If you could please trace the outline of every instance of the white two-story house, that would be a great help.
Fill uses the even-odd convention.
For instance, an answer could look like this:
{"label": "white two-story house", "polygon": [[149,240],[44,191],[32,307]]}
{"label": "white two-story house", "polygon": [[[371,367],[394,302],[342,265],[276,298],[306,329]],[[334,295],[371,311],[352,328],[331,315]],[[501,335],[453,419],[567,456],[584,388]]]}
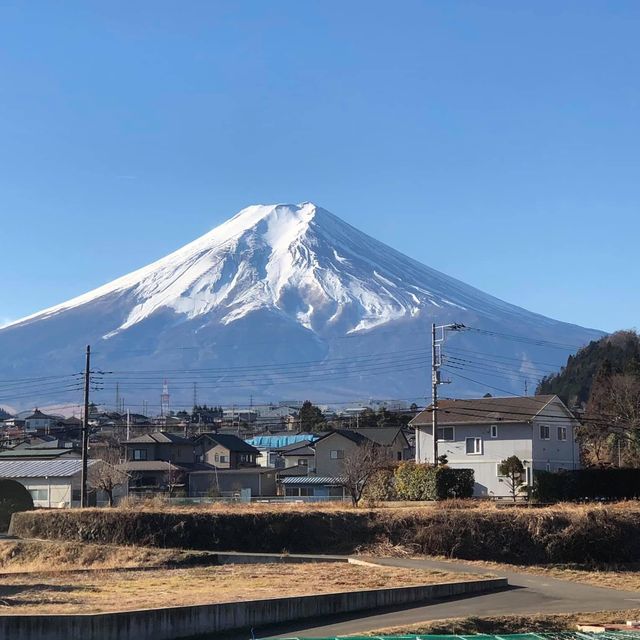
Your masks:
{"label": "white two-story house", "polygon": [[[560,399],[554,395],[516,397],[490,397],[477,399],[443,400],[438,401],[438,456],[446,455],[449,467],[474,469],[475,483],[474,495],[500,497],[509,495],[509,486],[498,470],[500,462],[515,454],[524,464],[527,484],[532,485],[536,470],[554,471],[575,469],[580,467],[579,450],[576,440],[576,429],[579,423]],[[416,462],[433,462],[432,421],[432,409],[430,405],[409,423],[416,429]]]}

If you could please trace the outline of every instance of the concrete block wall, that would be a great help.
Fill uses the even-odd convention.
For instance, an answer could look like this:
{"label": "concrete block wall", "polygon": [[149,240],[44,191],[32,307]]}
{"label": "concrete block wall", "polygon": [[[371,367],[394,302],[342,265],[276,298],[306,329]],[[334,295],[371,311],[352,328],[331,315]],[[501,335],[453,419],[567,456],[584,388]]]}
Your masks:
{"label": "concrete block wall", "polygon": [[18,615],[0,616],[0,640],[65,640],[80,638],[95,640],[139,640],[144,637],[159,640],[173,640],[204,634],[263,627],[268,625],[303,619],[410,604],[499,590],[508,587],[505,577],[467,582],[457,582],[432,585],[393,588],[216,604],[94,614],[62,615]]}

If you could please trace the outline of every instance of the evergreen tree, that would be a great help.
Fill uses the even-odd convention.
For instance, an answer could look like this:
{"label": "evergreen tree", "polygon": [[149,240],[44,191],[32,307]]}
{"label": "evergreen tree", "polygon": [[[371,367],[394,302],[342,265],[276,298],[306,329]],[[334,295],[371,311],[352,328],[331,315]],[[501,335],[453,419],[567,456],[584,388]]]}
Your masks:
{"label": "evergreen tree", "polygon": [[302,431],[312,432],[316,430],[323,430],[326,426],[326,420],[320,408],[312,404],[310,401],[306,400],[301,407],[299,414],[300,426]]}

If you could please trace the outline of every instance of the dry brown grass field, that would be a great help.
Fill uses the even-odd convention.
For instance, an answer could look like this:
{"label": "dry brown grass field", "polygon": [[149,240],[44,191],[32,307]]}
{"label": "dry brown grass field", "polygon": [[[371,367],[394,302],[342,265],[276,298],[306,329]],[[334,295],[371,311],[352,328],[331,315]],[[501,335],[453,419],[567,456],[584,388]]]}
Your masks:
{"label": "dry brown grass field", "polygon": [[40,541],[0,540],[0,575],[9,573],[67,571],[82,569],[107,569],[163,567],[201,560],[201,564],[206,564],[211,553],[193,552],[171,549],[163,549],[135,546],[123,546],[72,542]]}
{"label": "dry brown grass field", "polygon": [[217,603],[253,599],[272,598],[363,589],[430,584],[464,580],[476,580],[481,577],[443,572],[388,568],[365,567],[343,563],[309,563],[305,564],[261,564],[229,565],[183,569],[140,571],[109,571],[50,573],[34,573],[5,576],[0,585],[0,614],[6,615],[113,611]]}

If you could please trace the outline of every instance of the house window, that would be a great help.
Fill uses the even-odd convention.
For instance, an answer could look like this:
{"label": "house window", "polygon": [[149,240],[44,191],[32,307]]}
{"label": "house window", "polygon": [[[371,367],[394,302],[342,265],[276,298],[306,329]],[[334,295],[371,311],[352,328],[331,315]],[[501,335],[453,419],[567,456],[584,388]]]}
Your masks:
{"label": "house window", "polygon": [[299,459],[298,461],[298,465],[307,467],[308,465],[308,460],[306,459]]}
{"label": "house window", "polygon": [[219,462],[223,463],[227,463],[228,462],[228,458],[226,455],[220,454],[219,457]]}
{"label": "house window", "polygon": [[397,454],[397,459],[398,461],[402,461],[403,457],[403,455],[401,451],[398,451]]}
{"label": "house window", "polygon": [[546,463],[546,471],[549,472],[551,471],[551,465],[550,463]]}
{"label": "house window", "polygon": [[310,487],[286,487],[285,492],[286,496],[297,497],[301,497],[314,496],[314,488]]}
{"label": "house window", "polygon": [[344,450],[331,450],[330,453],[330,458],[334,460],[343,459],[344,457]]}
{"label": "house window", "polygon": [[454,441],[454,427],[439,427],[437,430],[438,441]]}
{"label": "house window", "polygon": [[340,498],[344,497],[344,491],[343,487],[339,486],[335,486],[333,487],[329,487],[328,491],[328,495],[332,497],[340,497]]}
{"label": "house window", "polygon": [[558,427],[557,428],[557,439],[560,441],[566,441],[567,439],[567,427],[560,426]]}
{"label": "house window", "polygon": [[148,460],[147,459],[147,450],[145,449],[134,449],[133,454],[133,460],[144,461]]}
{"label": "house window", "polygon": [[490,430],[491,439],[492,438],[497,438],[498,436],[498,426],[496,425],[491,425]]}
{"label": "house window", "polygon": [[466,439],[466,453],[469,455],[478,455],[482,454],[482,438],[477,438],[471,437]]}
{"label": "house window", "polygon": [[547,425],[540,425],[540,439],[543,440],[549,440],[550,438],[550,427]]}
{"label": "house window", "polygon": [[48,488],[38,488],[36,489],[30,489],[29,492],[31,496],[34,501],[47,501],[49,498],[48,492]]}

